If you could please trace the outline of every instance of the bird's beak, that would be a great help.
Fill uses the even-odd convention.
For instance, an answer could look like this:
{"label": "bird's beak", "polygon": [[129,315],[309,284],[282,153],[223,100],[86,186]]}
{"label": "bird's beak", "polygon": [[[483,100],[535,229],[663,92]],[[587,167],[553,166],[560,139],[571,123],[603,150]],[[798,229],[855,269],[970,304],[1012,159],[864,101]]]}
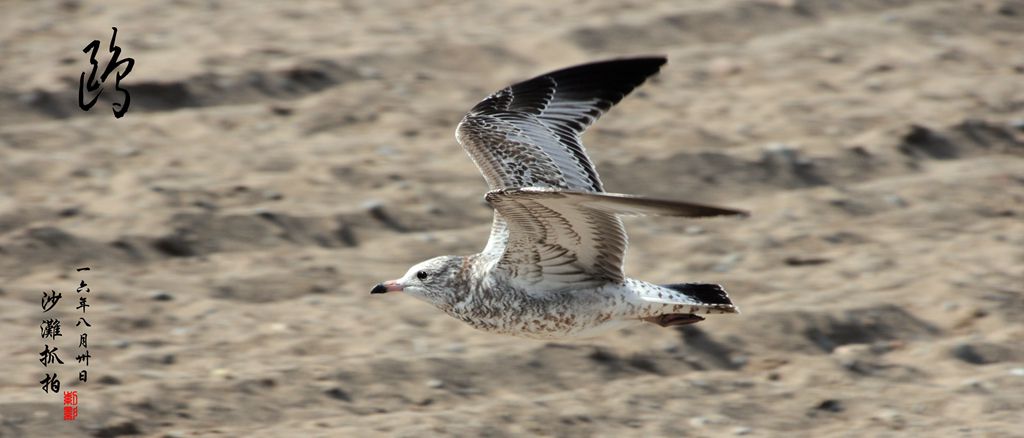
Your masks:
{"label": "bird's beak", "polygon": [[390,280],[376,285],[370,292],[372,294],[378,294],[403,290],[403,286],[395,280]]}

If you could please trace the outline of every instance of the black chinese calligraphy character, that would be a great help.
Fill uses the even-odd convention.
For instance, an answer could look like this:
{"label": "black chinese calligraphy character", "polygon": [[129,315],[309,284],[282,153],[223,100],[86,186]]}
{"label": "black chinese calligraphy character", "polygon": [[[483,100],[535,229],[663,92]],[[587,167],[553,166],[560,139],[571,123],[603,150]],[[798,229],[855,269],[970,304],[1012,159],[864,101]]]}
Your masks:
{"label": "black chinese calligraphy character", "polygon": [[80,302],[79,306],[76,307],[76,311],[78,309],[82,309],[84,314],[86,312],[85,308],[91,306],[87,304],[87,300],[86,297],[80,297]]}
{"label": "black chinese calligraphy character", "polygon": [[52,318],[43,321],[40,325],[41,337],[44,339],[48,337],[55,340],[55,337],[62,336],[60,329],[61,328],[60,321],[57,319]]}
{"label": "black chinese calligraphy character", "polygon": [[41,302],[41,306],[44,313],[47,312],[53,308],[61,298],[62,296],[61,294],[51,290],[51,295],[48,297],[44,290],[43,295]]}
{"label": "black chinese calligraphy character", "polygon": [[48,345],[45,345],[44,350],[40,353],[40,357],[39,361],[45,366],[47,366],[55,361],[61,364],[65,364],[59,357],[56,353],[58,349],[56,346],[51,350]]}
{"label": "black chinese calligraphy character", "polygon": [[87,348],[87,333],[82,333],[80,336],[80,342],[79,347],[82,348]]}
{"label": "black chinese calligraphy character", "polygon": [[87,271],[91,269],[88,267],[83,267],[82,268],[78,268],[75,270],[79,272],[83,271]]}
{"label": "black chinese calligraphy character", "polygon": [[52,390],[54,393],[58,393],[60,388],[60,382],[58,378],[56,371],[51,378],[50,373],[47,373],[45,378],[39,382],[42,386],[43,391],[48,393]]}
{"label": "black chinese calligraphy character", "polygon": [[79,380],[82,382],[87,382],[87,371],[85,370],[81,370],[79,374]]}
{"label": "black chinese calligraphy character", "polygon": [[[121,118],[127,111],[130,104],[130,96],[126,89],[120,87],[120,81],[131,72],[135,62],[133,58],[119,59],[122,50],[115,43],[118,28],[114,27],[108,50],[112,55],[98,81],[97,76],[99,65],[96,58],[100,45],[100,40],[94,40],[83,49],[83,53],[91,53],[90,58],[92,69],[87,82],[85,72],[80,76],[79,101],[80,108],[87,111],[95,104],[102,91],[101,86],[110,74],[116,71],[123,65],[125,69],[115,74],[115,90],[124,93],[124,99],[121,103],[113,102],[113,112],[116,118]],[[85,96],[86,90],[90,93],[96,93],[90,101],[86,103]]]}
{"label": "black chinese calligraphy character", "polygon": [[84,317],[80,317],[80,321],[76,323],[76,327],[81,325],[83,322],[87,327],[91,327],[91,323],[90,325],[87,320],[86,321]]}
{"label": "black chinese calligraphy character", "polygon": [[80,293],[84,290],[86,293],[90,293],[90,289],[86,286],[89,286],[84,281],[81,281],[80,286],[76,289],[76,293]]}
{"label": "black chinese calligraphy character", "polygon": [[88,349],[84,354],[82,354],[77,356],[76,359],[78,363],[85,361],[85,366],[89,366],[89,358],[91,358],[91,354],[90,356]]}

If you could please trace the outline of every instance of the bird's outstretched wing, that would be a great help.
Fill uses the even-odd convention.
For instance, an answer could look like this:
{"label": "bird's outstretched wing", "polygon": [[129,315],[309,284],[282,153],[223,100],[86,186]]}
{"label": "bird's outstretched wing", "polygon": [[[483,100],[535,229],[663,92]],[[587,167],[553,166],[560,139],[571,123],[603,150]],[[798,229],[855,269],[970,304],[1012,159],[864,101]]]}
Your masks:
{"label": "bird's outstretched wing", "polygon": [[618,215],[658,215],[688,217],[703,217],[746,214],[739,210],[689,203],[618,194],[570,191],[548,188],[520,188],[490,191],[486,196],[487,202],[508,221],[508,240],[503,252],[494,269],[502,275],[525,289],[551,291],[590,287],[610,282],[621,283],[624,279],[622,265],[627,239]]}
{"label": "bird's outstretched wing", "polygon": [[613,60],[580,65],[548,73],[501,89],[474,106],[456,128],[456,137],[479,167],[491,189],[522,187],[553,187],[581,191],[602,191],[602,186],[594,166],[590,161],[580,140],[583,131],[626,95],[660,69],[666,60],[663,56]]}
{"label": "bird's outstretched wing", "polygon": [[[579,191],[602,192],[603,188],[595,167],[588,157],[580,139],[583,131],[620,100],[656,72],[667,60],[663,57],[642,57],[589,63],[551,72],[501,89],[474,106],[456,128],[456,138],[480,169],[491,190],[521,187],[548,187]],[[495,256],[502,252],[507,233],[505,220],[496,211],[491,236],[483,253]]]}

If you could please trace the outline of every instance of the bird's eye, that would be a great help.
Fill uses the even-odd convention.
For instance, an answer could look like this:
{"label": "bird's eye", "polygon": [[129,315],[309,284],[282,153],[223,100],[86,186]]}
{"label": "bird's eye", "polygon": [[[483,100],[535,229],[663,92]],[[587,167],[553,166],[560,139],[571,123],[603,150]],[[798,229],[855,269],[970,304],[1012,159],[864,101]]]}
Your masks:
{"label": "bird's eye", "polygon": [[427,279],[428,275],[429,274],[425,271],[418,271],[416,275],[419,280],[423,280]]}

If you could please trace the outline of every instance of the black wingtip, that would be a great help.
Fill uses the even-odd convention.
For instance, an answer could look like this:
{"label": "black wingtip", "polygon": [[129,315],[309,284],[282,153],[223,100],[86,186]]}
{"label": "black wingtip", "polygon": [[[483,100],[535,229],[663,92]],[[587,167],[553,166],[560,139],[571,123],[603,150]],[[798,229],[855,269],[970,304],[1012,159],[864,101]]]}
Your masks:
{"label": "black wingtip", "polygon": [[558,84],[558,92],[563,98],[587,100],[598,99],[604,102],[597,106],[604,112],[620,101],[632,91],[658,72],[667,61],[666,56],[643,56],[609,59],[580,64],[545,73],[528,80],[511,85],[511,90],[516,97],[509,109],[524,111],[534,110],[549,98],[549,88],[553,81]]}
{"label": "black wingtip", "polygon": [[585,63],[572,66],[548,73],[548,75],[552,75],[571,70],[578,69],[606,69],[616,67],[622,69],[629,69],[638,71],[647,70],[651,75],[668,62],[667,56],[661,55],[653,55],[651,56],[636,56],[612,58]]}
{"label": "black wingtip", "polygon": [[702,206],[700,211],[695,213],[692,217],[718,217],[727,216],[729,217],[748,218],[752,215],[747,211],[721,207],[707,206]]}
{"label": "black wingtip", "polygon": [[659,71],[661,67],[667,63],[667,58],[663,56],[650,56],[648,57],[632,57],[608,59],[576,65],[550,72],[537,77],[551,77],[559,79],[563,82],[570,80],[580,85],[596,86],[600,88],[612,88],[626,95],[634,88]]}
{"label": "black wingtip", "polygon": [[660,285],[663,287],[674,290],[703,303],[708,304],[733,305],[731,301],[723,287],[717,284],[685,283],[675,284]]}

